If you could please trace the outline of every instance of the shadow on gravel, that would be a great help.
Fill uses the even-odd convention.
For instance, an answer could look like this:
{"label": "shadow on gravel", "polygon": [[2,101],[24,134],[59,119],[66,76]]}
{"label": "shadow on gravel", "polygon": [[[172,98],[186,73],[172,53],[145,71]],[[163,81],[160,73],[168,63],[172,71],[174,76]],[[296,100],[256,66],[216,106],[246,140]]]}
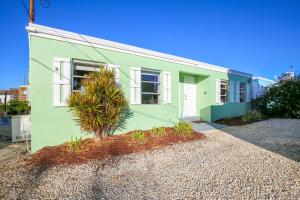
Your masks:
{"label": "shadow on gravel", "polygon": [[273,119],[246,125],[240,126],[233,126],[227,127],[221,130],[233,136],[253,144],[257,146],[281,155],[295,161],[300,162],[300,120],[294,119]]}

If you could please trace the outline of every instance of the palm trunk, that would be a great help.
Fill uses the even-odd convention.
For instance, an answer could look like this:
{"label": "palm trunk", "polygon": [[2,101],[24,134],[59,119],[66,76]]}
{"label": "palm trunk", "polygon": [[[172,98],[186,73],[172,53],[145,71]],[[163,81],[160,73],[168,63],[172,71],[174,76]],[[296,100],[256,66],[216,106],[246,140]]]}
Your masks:
{"label": "palm trunk", "polygon": [[106,136],[106,131],[102,129],[97,129],[95,132],[95,134],[96,138],[94,139],[99,140],[100,140],[106,137],[107,135]]}

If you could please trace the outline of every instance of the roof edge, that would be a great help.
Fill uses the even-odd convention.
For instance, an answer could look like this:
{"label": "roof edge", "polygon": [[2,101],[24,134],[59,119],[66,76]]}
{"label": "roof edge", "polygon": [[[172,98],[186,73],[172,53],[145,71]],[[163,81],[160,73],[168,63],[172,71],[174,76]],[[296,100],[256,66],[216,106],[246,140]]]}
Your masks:
{"label": "roof edge", "polygon": [[142,56],[147,57],[154,58],[166,61],[197,67],[204,69],[220,72],[232,74],[240,76],[248,77],[252,77],[252,74],[239,71],[219,66],[197,61],[177,56],[172,55],[150,50],[129,45],[111,41],[89,36],[63,30],[36,24],[30,23],[26,28],[29,34],[42,37],[56,39],[65,41],[69,42],[82,44],[94,47],[107,48],[105,49],[115,50],[128,53]]}

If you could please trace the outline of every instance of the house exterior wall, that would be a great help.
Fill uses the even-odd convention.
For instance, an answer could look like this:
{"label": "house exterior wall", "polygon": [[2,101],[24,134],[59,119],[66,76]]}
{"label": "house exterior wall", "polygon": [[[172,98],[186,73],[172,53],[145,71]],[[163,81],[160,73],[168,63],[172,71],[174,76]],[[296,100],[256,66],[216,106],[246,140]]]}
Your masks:
{"label": "house exterior wall", "polygon": [[180,118],[182,110],[182,78],[184,82],[184,76],[191,75],[196,77],[197,91],[197,115],[207,121],[213,121],[220,118],[241,115],[248,109],[248,103],[234,103],[216,104],[216,79],[221,79],[247,82],[248,78],[210,70],[185,65],[141,56],[88,46],[34,36],[30,36],[30,68],[29,72],[30,86],[30,100],[32,108],[32,124],[31,128],[32,150],[34,152],[45,146],[57,145],[70,140],[72,136],[80,136],[87,137],[87,134],[81,132],[79,127],[75,122],[71,113],[67,107],[53,107],[53,58],[57,57],[73,59],[72,58],[85,60],[96,61],[120,65],[120,82],[127,98],[130,99],[130,67],[139,67],[170,72],[172,73],[172,102],[167,104],[149,105],[130,105],[135,114],[127,121],[127,129],[122,131],[123,132],[135,129],[149,129],[154,126],[170,126]]}
{"label": "house exterior wall", "polygon": [[274,81],[266,79],[262,77],[257,77],[252,80],[252,98],[254,99],[260,96],[263,92],[264,88],[265,88],[273,84],[274,82]]}

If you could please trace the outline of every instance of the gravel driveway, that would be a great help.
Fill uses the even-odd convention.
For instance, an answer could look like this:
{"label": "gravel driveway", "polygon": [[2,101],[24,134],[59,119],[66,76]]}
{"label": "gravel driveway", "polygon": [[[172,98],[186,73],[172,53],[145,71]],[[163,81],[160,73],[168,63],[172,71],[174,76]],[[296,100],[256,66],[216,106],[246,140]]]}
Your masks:
{"label": "gravel driveway", "polygon": [[92,161],[82,165],[54,167],[50,169],[29,167],[21,160],[12,160],[5,164],[0,165],[0,198],[11,199],[218,199],[226,198],[233,199],[300,199],[300,164],[277,154],[251,144],[220,131],[208,132],[206,140],[178,144],[158,150],[143,152],[100,161]]}
{"label": "gravel driveway", "polygon": [[221,130],[224,131],[234,136],[243,140],[251,143],[268,150],[279,154],[296,161],[300,162],[300,119],[271,119],[269,120],[263,121],[243,126],[236,126],[228,127]]}

